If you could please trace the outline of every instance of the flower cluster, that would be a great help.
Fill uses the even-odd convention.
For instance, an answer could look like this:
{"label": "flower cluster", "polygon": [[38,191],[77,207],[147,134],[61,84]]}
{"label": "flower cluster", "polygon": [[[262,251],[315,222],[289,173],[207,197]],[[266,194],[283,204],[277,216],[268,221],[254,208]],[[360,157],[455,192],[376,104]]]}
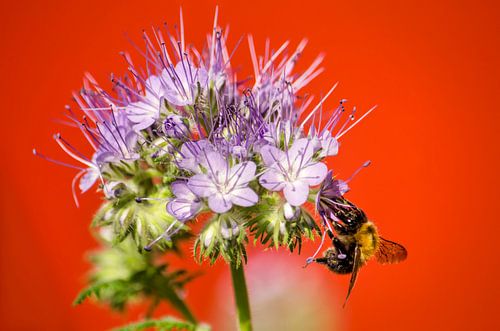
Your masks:
{"label": "flower cluster", "polygon": [[[306,207],[315,203],[320,184],[330,183],[327,192],[341,194],[346,190],[345,182],[334,182],[324,159],[337,155],[341,137],[362,119],[354,120],[354,111],[345,116],[345,99],[331,110],[324,110],[323,105],[335,89],[335,84],[318,103],[313,103],[313,97],[301,93],[302,89],[321,72],[322,56],[317,57],[305,71],[296,74],[294,68],[307,43],[303,41],[293,50],[287,41],[274,51],[266,42],[266,52],[257,57],[252,37],[248,38],[254,74],[252,81],[238,79],[226,42],[227,37],[215,22],[202,53],[185,43],[181,21],[181,33],[169,33],[168,29],[153,29],[153,38],[144,33],[145,47],[141,52],[146,61],[144,67],[136,66],[128,53],[122,54],[129,69],[124,76],[112,76],[112,92],[105,91],[89,74],[85,77],[83,89],[74,96],[79,112],[67,107],[67,116],[88,142],[94,151],[92,155],[84,155],[59,133],[53,137],[64,151],[81,165],[68,165],[79,170],[73,181],[73,194],[76,200],[78,191],[84,193],[97,183],[106,199],[94,220],[95,225],[112,229],[115,243],[132,237],[140,251],[150,250],[156,245],[164,249],[172,247],[173,239],[189,231],[189,222],[204,214],[205,226],[197,235],[196,248],[200,258],[207,257],[213,262],[219,255],[236,264],[246,258],[245,247],[250,238],[272,246],[299,247],[303,237],[313,238],[320,228]],[[320,213],[327,202],[318,203]]]}

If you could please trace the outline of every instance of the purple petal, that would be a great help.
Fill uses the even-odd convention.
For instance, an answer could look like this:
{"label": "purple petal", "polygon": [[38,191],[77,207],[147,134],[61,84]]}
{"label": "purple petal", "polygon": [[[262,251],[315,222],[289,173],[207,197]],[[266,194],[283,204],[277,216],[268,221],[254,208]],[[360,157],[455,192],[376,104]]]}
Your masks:
{"label": "purple petal", "polygon": [[171,184],[171,188],[172,192],[175,196],[179,198],[190,199],[194,200],[196,197],[194,193],[190,190],[187,184],[187,182],[183,181],[176,181]]}
{"label": "purple petal", "polygon": [[208,201],[209,208],[213,211],[217,213],[224,213],[231,209],[232,207],[232,202],[230,201],[220,193],[216,193],[218,194],[213,194],[209,196]]}
{"label": "purple petal", "polygon": [[314,153],[314,142],[313,142],[306,138],[302,138],[294,141],[292,146],[288,152],[289,157],[292,164],[300,164],[304,165],[308,163],[311,159]]}
{"label": "purple petal", "polygon": [[284,188],[285,184],[285,179],[282,173],[276,169],[274,168],[269,168],[266,172],[259,177],[259,182],[262,186],[268,190],[273,191],[280,191]]}
{"label": "purple petal", "polygon": [[322,146],[322,150],[320,154],[320,156],[324,157],[329,156],[333,156],[338,154],[339,144],[337,140],[333,137],[332,138],[329,132],[325,132],[322,137],[321,142]]}
{"label": "purple petal", "polygon": [[127,134],[123,134],[122,132],[122,136],[124,136],[124,139],[126,144],[126,148],[130,151],[135,150],[138,139],[138,134],[135,132],[132,131]]}
{"label": "purple petal", "polygon": [[208,176],[204,174],[197,174],[190,178],[188,182],[188,186],[191,191],[195,194],[200,197],[209,197],[217,192],[216,186]]}
{"label": "purple petal", "polygon": [[348,185],[345,181],[341,180],[334,180],[333,183],[334,188],[338,193],[338,195],[343,195],[350,190],[349,186]]}
{"label": "purple petal", "polygon": [[97,151],[96,154],[96,162],[100,164],[103,163],[115,161],[116,157],[115,153],[108,151]]}
{"label": "purple petal", "polygon": [[243,186],[247,184],[254,179],[255,175],[256,167],[255,162],[248,161],[236,165],[230,169],[227,186],[230,188],[234,188],[239,186]]}
{"label": "purple petal", "polygon": [[287,201],[290,205],[295,206],[299,206],[306,202],[308,197],[309,191],[309,186],[304,182],[300,180],[295,180],[297,181],[287,183],[284,189],[284,194]]}
{"label": "purple petal", "polygon": [[203,88],[206,87],[206,86],[208,82],[208,72],[205,70],[207,69],[201,68],[191,67],[192,69],[195,82],[199,82],[201,87]]}
{"label": "purple petal", "polygon": [[[164,95],[163,95],[168,102],[174,105],[179,106],[184,106],[190,104],[191,102],[190,98],[187,98],[184,94],[184,92],[180,92],[175,89],[167,89],[164,93]],[[182,90],[181,86],[178,88]],[[188,90],[188,96],[190,92]]]}
{"label": "purple petal", "polygon": [[303,181],[312,186],[320,184],[324,179],[328,171],[327,167],[324,163],[318,162],[316,163],[310,163],[304,167],[300,169],[299,175],[299,179]]}
{"label": "purple petal", "polygon": [[199,174],[200,170],[198,166],[200,157],[203,153],[203,151],[209,152],[214,151],[214,147],[206,140],[201,140],[196,142],[187,142],[182,145],[181,150],[181,157],[178,163],[181,168],[191,171]]}
{"label": "purple petal", "polygon": [[225,181],[229,166],[227,161],[219,152],[202,150],[200,153],[200,164],[206,169],[208,174],[211,178],[218,179],[219,184],[220,183]]}
{"label": "purple petal", "polygon": [[198,212],[201,208],[201,202],[185,200],[183,199],[174,199],[167,204],[167,212],[173,216],[180,221],[185,221],[193,218]]}
{"label": "purple petal", "polygon": [[155,98],[158,99],[162,96],[164,89],[161,79],[157,76],[153,75],[148,78],[147,78],[145,82],[146,88],[146,97],[147,99],[151,99]]}
{"label": "purple petal", "polygon": [[99,177],[99,171],[93,168],[89,168],[81,178],[79,182],[79,187],[81,191],[81,193],[85,193],[86,191],[92,187]]}
{"label": "purple petal", "polygon": [[269,145],[265,145],[260,149],[260,153],[262,157],[263,161],[266,166],[270,166],[279,161],[285,158],[285,156],[284,152],[273,146]]}
{"label": "purple petal", "polygon": [[258,196],[252,189],[248,188],[240,188],[242,189],[238,189],[231,191],[230,195],[231,197],[231,202],[239,206],[247,207],[255,205],[258,201]]}

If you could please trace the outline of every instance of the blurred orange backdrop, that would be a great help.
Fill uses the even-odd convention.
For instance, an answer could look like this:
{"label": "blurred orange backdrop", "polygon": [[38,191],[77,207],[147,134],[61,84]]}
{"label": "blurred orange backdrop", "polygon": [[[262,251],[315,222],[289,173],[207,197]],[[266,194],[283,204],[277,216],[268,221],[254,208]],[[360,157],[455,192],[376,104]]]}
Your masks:
{"label": "blurred orange backdrop", "polygon": [[[275,47],[287,39],[297,43],[304,36],[310,40],[301,63],[308,63],[320,52],[326,52],[325,71],[308,89],[315,94],[325,93],[336,80],[341,83],[328,105],[334,105],[343,97],[363,111],[378,103],[379,109],[341,140],[341,153],[329,163],[344,179],[367,158],[374,163],[354,180],[349,198],[361,206],[387,237],[406,244],[410,257],[404,264],[388,267],[371,264],[363,269],[347,309],[340,308],[348,280],[314,266],[302,271],[303,260],[316,246],[309,243],[299,259],[283,252],[273,258],[287,261],[287,268],[300,271],[303,282],[326,284],[326,289],[317,293],[319,301],[329,303],[331,330],[500,330],[498,315],[500,267],[498,253],[499,148],[500,18],[497,1],[220,1],[220,25],[230,24],[230,47],[245,33],[252,33],[261,51],[268,35]],[[75,142],[79,135],[52,120],[62,118],[63,106],[70,102],[70,92],[80,87],[83,73],[90,70],[101,83],[106,81],[110,72],[122,73],[126,68],[117,52],[131,48],[123,33],[138,41],[142,29],[168,21],[177,23],[179,6],[183,6],[187,38],[199,48],[211,26],[216,1],[47,1],[3,1],[0,5],[2,124],[1,161],[0,330],[104,330],[141,317],[140,309],[134,308],[124,317],[90,303],[74,308],[70,304],[84,283],[88,266],[83,254],[97,245],[89,233],[89,222],[100,201],[96,194],[86,193],[78,210],[73,204],[70,187],[73,171],[35,158],[30,151],[34,147],[61,160],[65,157],[50,137],[61,129]],[[211,322],[221,317],[214,310],[220,280],[227,276],[226,264],[220,262],[214,267],[201,266],[205,273],[188,288],[188,301],[202,320]],[[238,50],[236,63],[251,68],[248,46],[244,42]],[[251,250],[249,271],[260,248]],[[303,309],[298,299],[296,309]]]}

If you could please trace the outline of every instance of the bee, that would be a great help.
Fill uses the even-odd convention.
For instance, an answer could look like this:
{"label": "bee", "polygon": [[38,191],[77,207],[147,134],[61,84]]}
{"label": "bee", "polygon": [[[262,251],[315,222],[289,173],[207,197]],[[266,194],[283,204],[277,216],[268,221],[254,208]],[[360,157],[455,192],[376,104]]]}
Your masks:
{"label": "bee", "polygon": [[324,221],[331,225],[333,229],[329,226],[326,227],[326,232],[332,241],[332,246],[325,251],[323,257],[319,258],[313,258],[312,261],[324,265],[331,271],[338,274],[351,274],[349,286],[346,298],[344,303],[344,307],[354,287],[360,268],[366,264],[370,259],[375,258],[378,263],[385,264],[392,264],[401,262],[407,258],[407,250],[401,245],[392,241],[382,238],[378,233],[376,226],[367,217],[363,210],[362,210],[341,195],[330,196],[328,197],[320,197],[323,199],[320,213]]}

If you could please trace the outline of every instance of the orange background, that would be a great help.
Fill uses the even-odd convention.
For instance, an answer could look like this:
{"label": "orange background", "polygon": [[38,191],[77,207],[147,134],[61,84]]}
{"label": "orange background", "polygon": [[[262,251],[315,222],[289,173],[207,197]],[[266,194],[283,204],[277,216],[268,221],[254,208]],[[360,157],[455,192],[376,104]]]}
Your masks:
{"label": "orange background", "polygon": [[[341,83],[328,105],[334,106],[341,97],[363,110],[377,103],[380,108],[342,140],[341,154],[330,163],[344,179],[363,161],[370,158],[374,164],[355,179],[349,198],[361,206],[378,225],[385,236],[404,243],[409,251],[409,259],[402,265],[388,267],[371,264],[363,269],[348,307],[342,310],[339,304],[345,293],[347,281],[315,266],[305,272],[304,282],[328,281],[334,287],[320,294],[332,299],[330,310],[339,322],[330,328],[350,330],[491,330],[500,328],[498,316],[500,267],[498,258],[499,138],[499,9],[495,1],[337,1],[219,1],[221,26],[230,23],[230,45],[234,45],[243,33],[252,32],[261,52],[267,35],[276,47],[287,38],[296,44],[303,36],[310,39],[302,64],[309,63],[318,52],[326,52],[325,72],[307,89],[316,94],[325,93],[335,80]],[[0,326],[1,330],[102,330],[142,316],[135,307],[126,318],[89,303],[73,309],[71,302],[83,284],[88,266],[83,254],[96,245],[87,227],[100,198],[90,193],[83,196],[79,210],[73,204],[69,187],[74,171],[39,160],[30,154],[33,147],[59,159],[66,159],[50,136],[61,129],[74,142],[80,135],[51,120],[62,118],[63,106],[70,101],[70,91],[79,89],[83,72],[89,70],[103,83],[111,72],[121,73],[126,69],[117,52],[132,48],[123,36],[124,31],[138,41],[141,29],[164,21],[177,22],[180,1],[5,1],[1,3],[0,81],[2,122],[1,139]],[[188,289],[188,301],[202,320],[215,320],[210,308],[217,288],[211,285],[227,271],[221,262],[213,268],[203,266],[206,276],[195,281]],[[213,20],[214,1],[183,2],[187,38],[199,47]],[[282,253],[278,258],[290,260],[288,267],[295,270],[316,245],[308,245],[300,260]],[[237,63],[252,68],[245,42],[238,49]],[[258,253],[253,248],[250,259]]]}

